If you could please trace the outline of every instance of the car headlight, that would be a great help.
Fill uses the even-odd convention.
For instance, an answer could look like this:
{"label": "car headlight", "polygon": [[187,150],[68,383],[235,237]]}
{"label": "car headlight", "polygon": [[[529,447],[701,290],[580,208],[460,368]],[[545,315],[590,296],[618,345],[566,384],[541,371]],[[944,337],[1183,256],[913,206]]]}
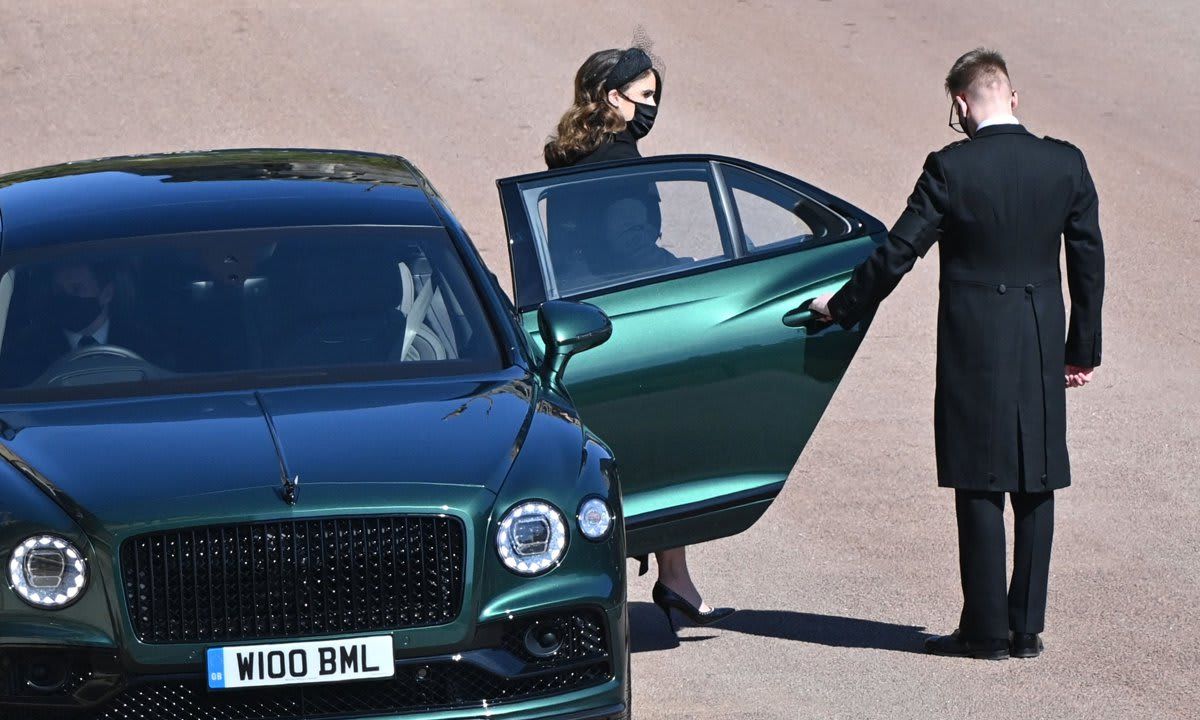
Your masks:
{"label": "car headlight", "polygon": [[580,531],[588,540],[601,541],[607,537],[613,525],[613,514],[607,503],[599,497],[586,498],[581,504],[577,516]]}
{"label": "car headlight", "polygon": [[559,563],[565,551],[567,543],[566,523],[563,514],[553,506],[543,501],[526,501],[515,506],[506,513],[499,524],[496,536],[496,547],[502,561],[507,568],[519,574],[531,576],[546,572]]}
{"label": "car headlight", "polygon": [[24,601],[35,607],[50,609],[65,607],[73,603],[83,592],[87,583],[87,567],[82,553],[68,541],[55,535],[41,535],[28,538],[18,545],[13,552],[9,564],[9,579],[13,588]]}

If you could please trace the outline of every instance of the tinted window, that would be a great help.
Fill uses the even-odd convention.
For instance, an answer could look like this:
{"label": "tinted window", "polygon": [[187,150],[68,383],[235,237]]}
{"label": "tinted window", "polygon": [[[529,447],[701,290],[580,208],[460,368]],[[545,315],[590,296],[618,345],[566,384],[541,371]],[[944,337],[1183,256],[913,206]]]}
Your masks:
{"label": "tinted window", "polygon": [[761,175],[737,167],[722,165],[722,172],[733,199],[747,250],[751,252],[761,252],[783,246],[839,237],[849,232],[850,226],[846,220],[827,207],[804,195]]}
{"label": "tinted window", "polygon": [[502,358],[488,318],[445,231],[433,228],[323,228],[222,233],[62,246],[5,257],[0,283],[0,399],[13,400],[73,394],[120,394],[224,386],[236,387],[361,377],[450,374],[499,368]]}
{"label": "tinted window", "polygon": [[548,253],[543,253],[544,275],[560,297],[669,274],[726,259],[727,239],[723,236],[714,203],[714,190],[706,167],[689,168],[620,170],[576,181],[557,179],[552,187],[535,186],[522,189],[527,211]]}

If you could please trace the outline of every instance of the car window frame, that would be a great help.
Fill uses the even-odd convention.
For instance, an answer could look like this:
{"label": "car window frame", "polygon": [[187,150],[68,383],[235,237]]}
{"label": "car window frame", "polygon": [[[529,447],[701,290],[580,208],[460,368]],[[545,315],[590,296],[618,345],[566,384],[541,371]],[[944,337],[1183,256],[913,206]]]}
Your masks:
{"label": "car window frame", "polygon": [[[713,272],[746,263],[825,246],[885,230],[880,222],[852,204],[794,177],[748,161],[717,155],[684,154],[648,157],[582,165],[505,178],[497,181],[508,235],[513,292],[519,313],[531,312],[548,299],[580,301],[661,282]],[[680,163],[704,164],[718,192],[714,206],[721,231],[733,240],[733,255],[718,262],[689,267],[568,295],[552,295],[548,292],[542,259],[547,253],[545,244],[538,244],[533,226],[541,220],[530,216],[524,200],[524,191],[534,184],[545,186],[560,184],[562,179],[579,174],[594,175],[598,173],[633,168],[665,167]],[[841,234],[805,243],[787,243],[752,252],[748,249],[731,193],[722,171],[724,165],[751,172],[818,203],[846,221],[846,230]],[[513,219],[514,210],[520,216]]]}
{"label": "car window frame", "polygon": [[[765,257],[778,250],[800,246],[816,246],[849,238],[855,228],[848,217],[808,194],[757,171],[728,163],[719,163],[719,170],[723,178],[727,168],[751,175],[773,184],[810,202],[819,206],[842,221],[843,227],[841,232],[819,240],[814,237],[811,241],[790,240],[772,242],[760,247],[751,247],[745,235],[740,209],[733,189],[728,179],[723,180],[729,189],[731,201],[730,207],[741,241],[744,253],[757,257]],[[787,209],[776,204],[764,195],[743,190],[747,194],[755,196],[785,211]],[[808,226],[807,220],[800,219]]]}
{"label": "car window frame", "polygon": [[569,292],[560,292],[553,265],[547,233],[539,209],[548,188],[560,188],[614,177],[631,178],[642,176],[654,178],[657,170],[667,166],[656,163],[635,166],[632,170],[624,167],[612,169],[610,174],[591,175],[587,178],[568,182],[555,182],[549,179],[543,183],[532,183],[522,187],[520,193],[522,209],[529,224],[535,246],[541,251],[536,253],[543,284],[552,298],[574,300],[611,292],[651,281],[678,276],[714,265],[719,265],[738,254],[738,243],[722,209],[725,200],[723,190],[719,184],[709,163],[673,163],[671,168],[680,171],[699,171],[707,188],[713,211],[713,219],[720,235],[722,254],[678,268],[623,278]]}

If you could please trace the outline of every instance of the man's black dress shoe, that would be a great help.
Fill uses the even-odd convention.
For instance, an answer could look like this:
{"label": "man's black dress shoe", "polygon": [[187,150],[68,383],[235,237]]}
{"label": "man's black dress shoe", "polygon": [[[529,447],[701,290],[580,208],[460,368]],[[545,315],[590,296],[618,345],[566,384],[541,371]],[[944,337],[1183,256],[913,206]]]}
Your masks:
{"label": "man's black dress shoe", "polygon": [[1033,658],[1039,656],[1044,649],[1044,645],[1039,635],[1035,633],[1012,633],[1010,644],[1010,655],[1015,658]]}
{"label": "man's black dress shoe", "polygon": [[943,636],[936,636],[929,638],[925,641],[925,648],[927,652],[936,655],[952,657],[966,657],[978,659],[999,660],[1006,659],[1009,655],[1008,643],[1004,640],[968,640],[961,637],[960,632],[956,629],[952,634]]}

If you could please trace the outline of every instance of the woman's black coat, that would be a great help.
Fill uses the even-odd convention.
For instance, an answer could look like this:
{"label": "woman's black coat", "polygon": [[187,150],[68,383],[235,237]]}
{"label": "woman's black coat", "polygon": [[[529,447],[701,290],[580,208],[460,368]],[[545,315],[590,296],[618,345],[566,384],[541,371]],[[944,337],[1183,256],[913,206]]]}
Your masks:
{"label": "woman's black coat", "polygon": [[606,139],[601,145],[589,154],[576,161],[574,165],[638,158],[641,157],[637,147],[637,142],[628,130],[623,130]]}

